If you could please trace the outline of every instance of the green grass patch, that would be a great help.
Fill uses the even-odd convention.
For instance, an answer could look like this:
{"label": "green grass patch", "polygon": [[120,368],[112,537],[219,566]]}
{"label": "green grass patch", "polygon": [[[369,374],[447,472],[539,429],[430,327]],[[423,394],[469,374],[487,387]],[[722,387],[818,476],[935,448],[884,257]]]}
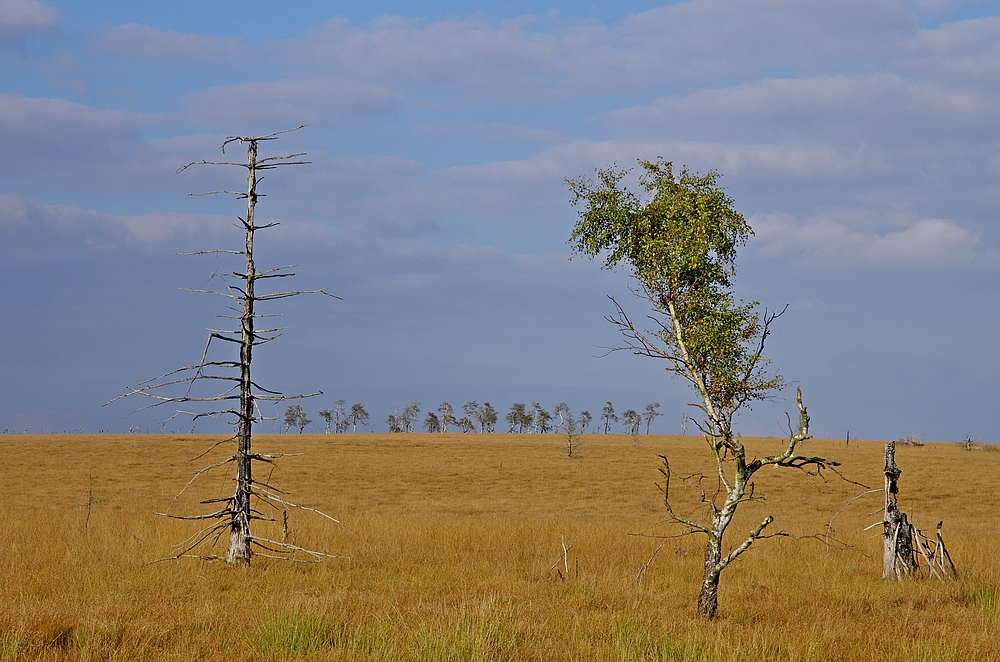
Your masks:
{"label": "green grass patch", "polygon": [[297,613],[274,614],[264,621],[255,647],[262,653],[271,655],[315,652],[336,646],[341,638],[341,626],[321,616],[305,615]]}
{"label": "green grass patch", "polygon": [[1000,616],[1000,587],[989,585],[980,585],[971,589],[967,595],[967,601],[978,606],[985,612],[995,616]]}

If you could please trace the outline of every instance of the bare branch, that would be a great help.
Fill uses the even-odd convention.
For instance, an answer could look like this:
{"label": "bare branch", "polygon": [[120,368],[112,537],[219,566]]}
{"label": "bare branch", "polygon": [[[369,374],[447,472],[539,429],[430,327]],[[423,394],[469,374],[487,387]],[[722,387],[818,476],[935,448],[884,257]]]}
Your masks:
{"label": "bare branch", "polygon": [[174,497],[168,506],[168,512],[170,508],[195,480],[203,474],[214,469],[233,462],[238,458],[234,455],[222,461],[213,464],[196,471],[192,477],[178,493]]}
{"label": "bare branch", "polygon": [[245,255],[245,251],[240,251],[229,249],[216,249],[212,250],[199,251],[175,253],[180,256],[188,256],[212,254],[226,254]]}
{"label": "bare branch", "polygon": [[640,569],[636,577],[636,586],[640,587],[646,571],[656,556],[665,544],[667,539],[663,539],[660,543],[654,550],[643,566]]}
{"label": "bare branch", "polygon": [[305,511],[312,512],[326,518],[331,521],[339,525],[345,529],[350,529],[345,524],[338,520],[319,510],[307,507],[288,501],[284,500],[278,496],[266,490],[261,490],[257,489],[254,493],[265,498],[275,501],[289,507],[297,508]]}

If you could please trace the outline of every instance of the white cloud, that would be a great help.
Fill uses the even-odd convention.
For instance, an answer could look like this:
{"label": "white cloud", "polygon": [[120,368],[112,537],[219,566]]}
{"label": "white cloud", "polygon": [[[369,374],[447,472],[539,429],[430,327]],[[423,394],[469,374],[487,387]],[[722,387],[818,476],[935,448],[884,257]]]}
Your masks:
{"label": "white cloud", "polygon": [[[754,251],[763,257],[793,258],[801,264],[832,267],[885,266],[911,265],[922,266],[957,266],[995,258],[994,252],[986,249],[979,234],[948,220],[897,216],[882,223],[880,228],[857,227],[857,219],[847,219],[843,214],[821,215],[804,219],[781,213],[757,213],[748,220],[755,231]],[[862,213],[862,217],[870,224],[873,220]]]}
{"label": "white cloud", "polygon": [[54,6],[40,3],[35,0],[0,0],[0,45],[20,43],[24,38],[34,33],[49,32],[59,26],[62,20],[62,15],[59,9]]}
{"label": "white cloud", "polygon": [[15,178],[44,171],[50,176],[79,175],[72,170],[83,168],[96,169],[108,159],[122,158],[133,152],[141,141],[141,134],[132,117],[127,113],[115,110],[100,110],[89,106],[60,99],[28,98],[7,94],[0,94],[0,174]]}
{"label": "white cloud", "polygon": [[117,248],[152,250],[157,247],[170,246],[186,242],[194,243],[192,250],[223,247],[203,245],[224,238],[233,221],[223,216],[169,212],[157,212],[135,215],[115,215],[64,205],[41,205],[22,196],[12,195],[0,195],[0,230],[21,247],[42,252],[51,251],[54,259],[59,259],[62,247],[75,246],[103,250]]}
{"label": "white cloud", "polygon": [[272,48],[279,57],[312,70],[425,89],[465,91],[476,96],[490,98],[511,94],[549,94],[555,75],[565,62],[565,54],[560,52],[559,40],[537,29],[541,21],[532,17],[503,21],[490,20],[484,17],[460,20],[453,19],[429,22],[387,15],[363,27],[351,26],[340,20],[331,21],[322,30],[303,39],[272,44]]}
{"label": "white cloud", "polygon": [[712,135],[734,139],[758,136],[781,142],[841,144],[876,144],[925,141],[944,136],[980,141],[969,126],[995,125],[1000,105],[1000,96],[985,89],[958,90],[933,83],[907,80],[895,75],[879,74],[766,80],[656,99],[651,105],[621,109],[608,114],[608,124],[617,135],[692,137]]}
{"label": "white cloud", "polygon": [[234,63],[247,56],[247,49],[238,37],[219,37],[198,35],[158,29],[145,25],[131,23],[114,27],[96,38],[94,44],[98,49],[129,57],[136,57],[154,60],[206,62],[215,65],[221,62]]}
{"label": "white cloud", "polygon": [[625,91],[684,90],[703,86],[706,80],[732,80],[761,76],[776,68],[796,73],[839,70],[845,66],[870,71],[873,59],[884,61],[895,49],[918,34],[914,13],[893,0],[853,0],[841,3],[763,0],[735,3],[716,0],[692,0],[636,14],[613,26],[564,19],[555,14],[497,21],[483,16],[432,21],[386,16],[364,25],[351,25],[339,18],[304,39],[275,42],[269,46],[277,58],[314,71],[425,89],[460,91],[467,100],[521,99],[552,100],[582,96],[593,98],[609,97]]}
{"label": "white cloud", "polygon": [[241,126],[258,127],[269,124],[282,128],[303,123],[326,125],[348,123],[370,117],[393,112],[399,104],[399,97],[381,85],[336,78],[311,78],[255,82],[216,87],[191,95],[184,100],[184,104],[192,115],[199,120],[238,131]]}

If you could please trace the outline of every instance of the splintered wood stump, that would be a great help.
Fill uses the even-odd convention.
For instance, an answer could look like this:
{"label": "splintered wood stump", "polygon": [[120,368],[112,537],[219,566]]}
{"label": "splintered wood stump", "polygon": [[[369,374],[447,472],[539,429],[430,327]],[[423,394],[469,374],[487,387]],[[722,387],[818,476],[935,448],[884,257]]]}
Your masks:
{"label": "splintered wood stump", "polygon": [[895,464],[894,452],[895,442],[890,442],[886,445],[884,474],[885,480],[884,539],[883,578],[901,578],[909,575],[917,568],[913,545],[913,541],[915,532],[906,515],[897,508],[898,481],[901,471]]}

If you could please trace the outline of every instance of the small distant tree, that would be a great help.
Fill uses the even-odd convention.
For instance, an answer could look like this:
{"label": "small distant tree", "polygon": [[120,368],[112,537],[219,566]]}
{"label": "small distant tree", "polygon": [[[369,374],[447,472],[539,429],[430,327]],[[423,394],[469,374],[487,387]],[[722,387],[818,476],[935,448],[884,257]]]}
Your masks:
{"label": "small distant tree", "polygon": [[441,404],[437,410],[440,415],[441,433],[448,433],[448,425],[457,426],[459,421],[455,418],[453,407],[446,401]]}
{"label": "small distant tree", "polygon": [[394,407],[393,413],[387,416],[388,431],[391,433],[401,433],[403,430],[403,423],[398,412],[398,407]]}
{"label": "small distant tree", "polygon": [[630,408],[623,412],[621,419],[623,423],[625,433],[630,434],[634,436],[638,434],[639,427],[641,423],[641,417],[635,410]]}
{"label": "small distant tree", "polygon": [[297,425],[300,434],[303,434],[304,428],[312,422],[312,420],[308,419],[304,411],[299,407],[298,417],[296,425]]}
{"label": "small distant tree", "polygon": [[287,407],[284,418],[285,430],[286,434],[291,426],[299,429],[300,435],[306,426],[312,422],[306,415],[300,404]]}
{"label": "small distant tree", "polygon": [[420,411],[421,402],[415,402],[405,408],[403,414],[401,414],[399,420],[402,426],[404,432],[412,432],[418,420],[418,416]]}
{"label": "small distant tree", "polygon": [[567,409],[565,412],[565,435],[567,455],[571,458],[577,458],[582,456],[583,446],[581,437],[577,432],[577,425],[572,413]]}
{"label": "small distant tree", "polygon": [[657,402],[645,405],[644,416],[646,424],[646,434],[649,435],[651,423],[656,418],[663,415],[657,411],[661,405]]}
{"label": "small distant tree", "polygon": [[429,433],[434,433],[441,432],[441,423],[436,413],[429,411],[423,423],[424,429]]}
{"label": "small distant tree", "polygon": [[617,422],[619,419],[615,412],[614,408],[611,402],[608,400],[602,410],[602,414],[601,418],[604,422],[604,434],[609,434],[610,432],[612,422]]}
{"label": "small distant tree", "polygon": [[458,424],[462,429],[463,433],[471,432],[474,428],[474,419],[479,406],[477,402],[473,401],[469,401],[463,405],[463,409],[464,415],[462,419],[459,419]]}
{"label": "small distant tree", "polygon": [[356,433],[359,422],[363,427],[367,428],[370,416],[361,403],[355,403],[352,407],[349,418],[353,427],[352,433]]}
{"label": "small distant tree", "polygon": [[334,431],[339,434],[345,433],[349,424],[345,408],[346,400],[340,399],[335,402],[334,413]]}
{"label": "small distant tree", "polygon": [[285,428],[285,433],[287,434],[290,428],[297,426],[298,421],[301,410],[301,405],[289,405],[286,410],[283,421]]}
{"label": "small distant tree", "polygon": [[493,408],[489,402],[486,402],[477,410],[475,416],[476,420],[480,425],[480,432],[484,433],[488,432],[492,434],[495,430],[495,425],[498,420],[498,412]]}
{"label": "small distant tree", "polygon": [[581,423],[581,433],[585,434],[588,426],[593,420],[592,416],[589,411],[583,410],[580,415]]}
{"label": "small distant tree", "polygon": [[757,313],[758,304],[736,301],[733,292],[736,253],[753,232],[719,185],[716,171],[701,176],[684,169],[676,176],[672,164],[661,159],[655,162],[641,161],[643,197],[620,185],[627,172],[611,167],[597,170],[597,183],[585,178],[569,181],[574,206],[582,206],[570,239],[575,254],[604,258],[606,269],[624,264],[632,273],[638,294],[652,309],[653,330],[637,327],[614,298],[615,314],[609,320],[624,334],[626,351],[664,360],[668,370],[686,380],[700,396],[699,408],[704,417],[699,425],[716,468],[719,490],[700,490],[711,519],[707,523],[674,513],[669,504],[669,465],[666,461],[664,497],[669,516],[689,532],[706,535],[703,579],[697,607],[697,618],[713,619],[717,611],[719,578],[724,570],[759,538],[774,517],[768,516],[738,545],[724,553],[724,536],[740,504],[754,498],[752,476],[766,466],[794,467],[814,474],[838,463],[795,454],[799,444],[809,438],[809,415],[797,391],[798,426],[789,425],[788,442],[780,453],[751,460],[739,436],[733,430],[733,418],[745,405],[771,397],[784,383],[781,376],[769,374],[762,351],[772,323],[780,313]]}
{"label": "small distant tree", "polygon": [[525,408],[523,412],[521,412],[518,428],[520,433],[531,432],[534,420],[534,415],[532,410]]}
{"label": "small distant tree", "polygon": [[531,418],[527,412],[525,403],[513,403],[505,419],[510,425],[508,433],[514,433],[515,429],[518,429],[518,432],[523,432],[523,428],[526,420],[530,422]]}
{"label": "small distant tree", "polygon": [[550,422],[552,417],[538,402],[532,404],[532,410],[530,414],[530,429],[535,433],[548,433],[551,428]]}
{"label": "small distant tree", "polygon": [[333,411],[328,408],[317,412],[324,420],[326,424],[325,433],[330,435],[333,415]]}
{"label": "small distant tree", "polygon": [[555,428],[556,432],[560,431],[566,423],[566,417],[570,412],[568,405],[564,402],[560,402],[553,410],[553,415],[559,419],[559,421]]}

